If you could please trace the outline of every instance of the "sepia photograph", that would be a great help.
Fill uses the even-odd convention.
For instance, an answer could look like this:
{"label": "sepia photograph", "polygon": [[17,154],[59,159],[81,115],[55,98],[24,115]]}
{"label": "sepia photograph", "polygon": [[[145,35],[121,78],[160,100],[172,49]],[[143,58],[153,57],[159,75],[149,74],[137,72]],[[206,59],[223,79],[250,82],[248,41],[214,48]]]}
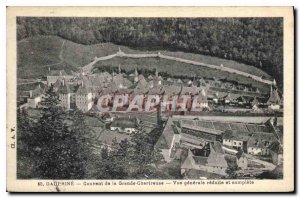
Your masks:
{"label": "sepia photograph", "polygon": [[[218,12],[218,8],[198,8],[204,11],[202,15],[193,8],[189,11],[182,8],[185,15],[176,16],[178,8],[170,9],[171,15],[154,13],[138,15],[145,10],[136,8],[138,17],[130,16],[130,8],[120,8],[118,16],[95,16],[96,10],[91,10],[92,15],[68,16],[76,8],[45,8],[45,15],[36,8],[28,9],[8,8],[8,27],[12,34],[8,35],[9,49],[14,52],[7,56],[12,64],[7,66],[9,81],[7,103],[13,107],[8,113],[9,118],[8,152],[14,153],[8,163],[14,163],[12,179],[21,182],[37,182],[27,189],[12,183],[11,191],[173,191],[206,191],[225,191],[236,188],[245,191],[262,191],[293,191],[294,118],[293,11],[292,7],[264,8],[227,8],[222,9],[220,16],[206,14],[212,11]],[[264,181],[271,185],[285,183],[287,188],[267,189],[263,186]],[[255,14],[243,16],[243,9],[252,10]],[[110,8],[113,15],[117,9]],[[236,17],[230,10],[237,11]],[[275,9],[283,11],[278,14]]]}

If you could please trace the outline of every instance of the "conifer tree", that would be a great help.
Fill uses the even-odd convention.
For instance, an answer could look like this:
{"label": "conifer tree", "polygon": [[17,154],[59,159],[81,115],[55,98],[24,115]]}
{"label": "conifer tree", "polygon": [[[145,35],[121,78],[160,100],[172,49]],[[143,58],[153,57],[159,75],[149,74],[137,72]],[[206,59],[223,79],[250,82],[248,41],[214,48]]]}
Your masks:
{"label": "conifer tree", "polygon": [[[42,115],[36,124],[33,129],[33,134],[29,148],[31,148],[33,157],[36,159],[34,163],[34,178],[51,179],[79,179],[84,177],[84,168],[85,162],[81,151],[82,137],[78,131],[79,128],[68,126],[68,118],[73,117],[71,116],[67,117],[68,113],[64,111],[59,105],[59,99],[55,92],[53,92],[53,87],[50,87],[46,92],[42,102]],[[71,124],[78,123],[74,119]]]}

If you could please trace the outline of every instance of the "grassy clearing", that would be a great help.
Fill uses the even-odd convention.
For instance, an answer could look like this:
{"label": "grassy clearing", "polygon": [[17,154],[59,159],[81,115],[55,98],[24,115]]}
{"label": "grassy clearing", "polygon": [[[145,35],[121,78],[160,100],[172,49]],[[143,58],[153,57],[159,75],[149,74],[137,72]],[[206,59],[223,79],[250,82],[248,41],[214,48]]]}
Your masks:
{"label": "grassy clearing", "polygon": [[[111,43],[107,43],[92,45],[84,45],[65,40],[64,46],[62,47],[63,39],[53,36],[39,36],[23,40],[18,43],[18,78],[35,78],[44,75],[48,68],[47,65],[52,65],[51,69],[64,69],[67,71],[74,70],[91,62],[95,56],[99,57],[108,55],[117,52],[119,46]],[[157,64],[159,71],[166,71],[171,74],[186,75],[195,74],[202,77],[219,77],[231,79],[241,82],[259,84],[261,84],[245,77],[203,67],[180,63],[172,61],[147,58],[148,59],[133,59],[135,60],[126,59],[122,60],[118,58],[100,63],[95,66],[108,65],[116,66],[119,64],[130,66],[128,69],[132,69],[136,65],[145,68],[154,68]],[[161,51],[161,53],[182,58],[199,61],[205,63],[219,65],[222,63],[225,67],[229,67],[260,76],[265,76],[266,78],[270,78],[270,76],[258,68],[233,61],[213,57],[190,53],[179,52]],[[132,49],[127,47],[121,46],[122,51],[129,53],[157,53],[159,50],[149,51],[144,51]],[[60,57],[61,50],[63,50]]]}

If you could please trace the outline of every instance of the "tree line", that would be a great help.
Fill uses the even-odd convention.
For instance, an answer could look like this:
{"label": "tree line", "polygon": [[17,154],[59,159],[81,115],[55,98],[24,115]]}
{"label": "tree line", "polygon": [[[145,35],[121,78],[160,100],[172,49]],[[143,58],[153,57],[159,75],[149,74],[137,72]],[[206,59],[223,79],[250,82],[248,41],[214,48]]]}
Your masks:
{"label": "tree line", "polygon": [[144,49],[154,48],[159,49],[180,50],[225,58],[248,64],[253,65],[262,69],[275,77],[278,82],[282,84],[283,60],[283,18],[72,18],[26,17],[17,17],[17,39],[19,40],[38,35],[56,35],[74,42],[89,45],[104,42],[111,42],[118,44]]}

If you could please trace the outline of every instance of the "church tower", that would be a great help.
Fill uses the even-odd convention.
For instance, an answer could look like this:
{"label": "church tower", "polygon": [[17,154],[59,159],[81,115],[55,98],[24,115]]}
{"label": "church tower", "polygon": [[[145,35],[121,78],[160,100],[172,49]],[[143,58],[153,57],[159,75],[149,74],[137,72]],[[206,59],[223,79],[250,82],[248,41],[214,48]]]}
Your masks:
{"label": "church tower", "polygon": [[118,69],[118,73],[121,74],[121,68],[119,63]]}
{"label": "church tower", "polygon": [[134,80],[135,83],[139,82],[138,81],[138,74],[137,67],[135,67]]}

